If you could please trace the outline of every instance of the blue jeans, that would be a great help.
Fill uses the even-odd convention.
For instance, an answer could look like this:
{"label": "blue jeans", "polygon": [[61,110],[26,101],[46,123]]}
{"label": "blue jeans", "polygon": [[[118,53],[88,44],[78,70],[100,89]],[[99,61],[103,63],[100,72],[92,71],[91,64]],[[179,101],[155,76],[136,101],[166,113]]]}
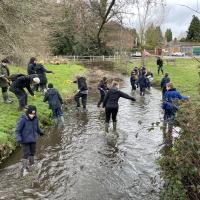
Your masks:
{"label": "blue jeans", "polygon": [[63,116],[63,111],[62,113],[61,107],[53,109],[52,108],[53,118],[57,118],[61,116]]}

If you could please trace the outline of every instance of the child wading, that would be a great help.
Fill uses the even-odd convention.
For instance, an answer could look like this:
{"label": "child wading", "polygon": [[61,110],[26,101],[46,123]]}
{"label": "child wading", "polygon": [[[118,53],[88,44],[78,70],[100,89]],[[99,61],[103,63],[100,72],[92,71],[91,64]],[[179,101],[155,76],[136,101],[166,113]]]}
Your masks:
{"label": "child wading", "polygon": [[162,98],[164,99],[165,92],[167,91],[166,87],[167,83],[171,82],[170,81],[170,77],[169,79],[168,75],[169,77],[168,73],[165,73],[165,75],[162,79],[160,84],[162,91]]}
{"label": "child wading", "polygon": [[86,108],[87,101],[88,89],[86,81],[86,78],[85,77],[77,76],[76,78],[77,80],[72,83],[77,83],[78,85],[78,91],[74,98],[77,104],[77,109],[78,111],[80,107],[80,103],[79,99],[81,98],[82,99],[83,111],[85,112],[87,111]]}
{"label": "child wading", "polygon": [[28,166],[34,164],[34,157],[36,150],[36,142],[39,134],[41,137],[43,134],[43,133],[39,127],[39,124],[38,119],[36,113],[36,107],[31,105],[29,105],[27,109],[25,114],[22,115],[17,124],[16,129],[16,139],[17,143],[22,145],[23,154],[22,165],[22,173],[26,173],[28,169]]}
{"label": "child wading", "polygon": [[162,105],[162,109],[164,110],[164,130],[165,132],[168,125],[168,133],[172,133],[174,120],[176,115],[177,110],[179,109],[179,105],[177,104],[177,100],[187,100],[190,98],[186,96],[181,96],[181,94],[174,88],[172,83],[168,83],[167,82],[166,87],[167,92],[166,90],[164,97],[164,101]]}
{"label": "child wading", "polygon": [[132,100],[133,101],[135,101],[135,98],[128,95],[129,94],[123,93],[123,92],[119,90],[119,83],[114,81],[113,81],[111,89],[110,89],[106,95],[104,100],[103,107],[105,107],[106,120],[105,131],[108,132],[109,124],[109,122],[112,114],[113,126],[113,130],[116,131],[117,119],[116,121],[119,106],[118,103],[120,97]]}
{"label": "child wading", "polygon": [[106,77],[102,77],[104,78],[99,82],[98,87],[99,92],[100,90],[100,99],[97,105],[97,107],[100,107],[101,103],[102,104],[108,89],[107,84],[107,78]]}
{"label": "child wading", "polygon": [[62,98],[58,91],[54,88],[53,89],[53,84],[49,83],[48,85],[48,89],[46,93],[45,94],[43,102],[44,100],[44,102],[48,101],[49,107],[49,109],[51,109],[53,114],[53,118],[55,122],[56,125],[58,125],[60,121],[63,126],[64,120],[62,109],[61,107],[63,103],[63,102]]}

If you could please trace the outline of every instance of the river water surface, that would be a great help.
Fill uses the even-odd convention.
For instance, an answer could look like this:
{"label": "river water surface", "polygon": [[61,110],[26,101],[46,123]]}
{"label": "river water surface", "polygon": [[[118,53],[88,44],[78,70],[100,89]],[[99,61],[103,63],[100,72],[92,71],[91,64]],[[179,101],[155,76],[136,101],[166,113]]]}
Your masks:
{"label": "river water surface", "polygon": [[[119,135],[115,148],[107,144],[107,137],[104,132],[104,110],[96,107],[98,96],[97,91],[90,91],[88,102],[88,113],[77,112],[73,103],[69,105],[68,109],[65,116],[65,123],[64,130],[60,131],[54,129],[41,138],[38,144],[37,159],[36,163],[31,172],[26,177],[18,177],[20,162],[21,151],[16,151],[2,167],[0,171],[0,199],[40,199],[93,200],[158,200],[161,186],[161,181],[159,177],[159,169],[155,162],[159,155],[160,145],[162,142],[162,133],[159,129],[155,129],[149,133],[148,129],[152,123],[160,121],[161,115],[160,103],[161,96],[160,91],[153,88],[145,97],[140,97],[138,93],[132,94],[128,78],[123,77],[124,83],[121,90],[129,94],[134,95],[137,100],[135,103],[125,99],[120,99],[119,103],[120,107],[118,117],[117,131]],[[112,132],[112,126],[109,131]]]}

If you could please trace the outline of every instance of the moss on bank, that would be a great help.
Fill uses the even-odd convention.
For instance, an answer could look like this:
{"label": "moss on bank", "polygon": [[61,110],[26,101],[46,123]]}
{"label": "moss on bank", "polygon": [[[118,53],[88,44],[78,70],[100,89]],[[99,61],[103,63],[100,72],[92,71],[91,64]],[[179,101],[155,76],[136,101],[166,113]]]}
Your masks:
{"label": "moss on bank", "polygon": [[[0,111],[1,109],[0,116],[0,161],[7,157],[16,147],[15,140],[15,131],[16,123],[21,114],[22,113],[17,111],[18,104],[18,100],[13,94],[9,92],[9,95],[13,98],[14,102],[13,104],[8,104],[0,103]],[[87,70],[83,67],[79,65],[67,65],[61,64],[63,65],[45,65],[47,69],[51,70],[56,74],[47,74],[49,82],[53,83],[55,88],[59,90],[64,99],[69,99],[74,93],[77,89],[77,84],[71,84],[70,80],[73,80],[76,74],[84,74]],[[36,105],[38,110],[38,115],[40,119],[42,126],[50,125],[51,121],[49,117],[51,112],[48,108],[48,104],[43,102],[43,95],[38,92],[35,98],[29,95],[28,99],[28,103],[31,104]],[[10,68],[11,74],[17,73],[21,73],[26,74],[26,68],[19,67],[15,67],[11,66]]]}

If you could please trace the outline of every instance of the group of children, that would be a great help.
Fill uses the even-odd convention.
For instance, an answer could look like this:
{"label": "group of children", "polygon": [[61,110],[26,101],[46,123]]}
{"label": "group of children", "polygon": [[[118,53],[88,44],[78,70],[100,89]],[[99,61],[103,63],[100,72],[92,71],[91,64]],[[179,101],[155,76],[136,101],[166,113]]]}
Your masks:
{"label": "group of children", "polygon": [[150,89],[151,85],[152,80],[153,82],[153,73],[149,70],[147,71],[145,67],[139,67],[141,68],[135,67],[134,68],[131,73],[130,82],[132,87],[132,91],[136,91],[136,88],[140,88],[140,94],[141,96],[145,96],[145,93],[146,89]]}

